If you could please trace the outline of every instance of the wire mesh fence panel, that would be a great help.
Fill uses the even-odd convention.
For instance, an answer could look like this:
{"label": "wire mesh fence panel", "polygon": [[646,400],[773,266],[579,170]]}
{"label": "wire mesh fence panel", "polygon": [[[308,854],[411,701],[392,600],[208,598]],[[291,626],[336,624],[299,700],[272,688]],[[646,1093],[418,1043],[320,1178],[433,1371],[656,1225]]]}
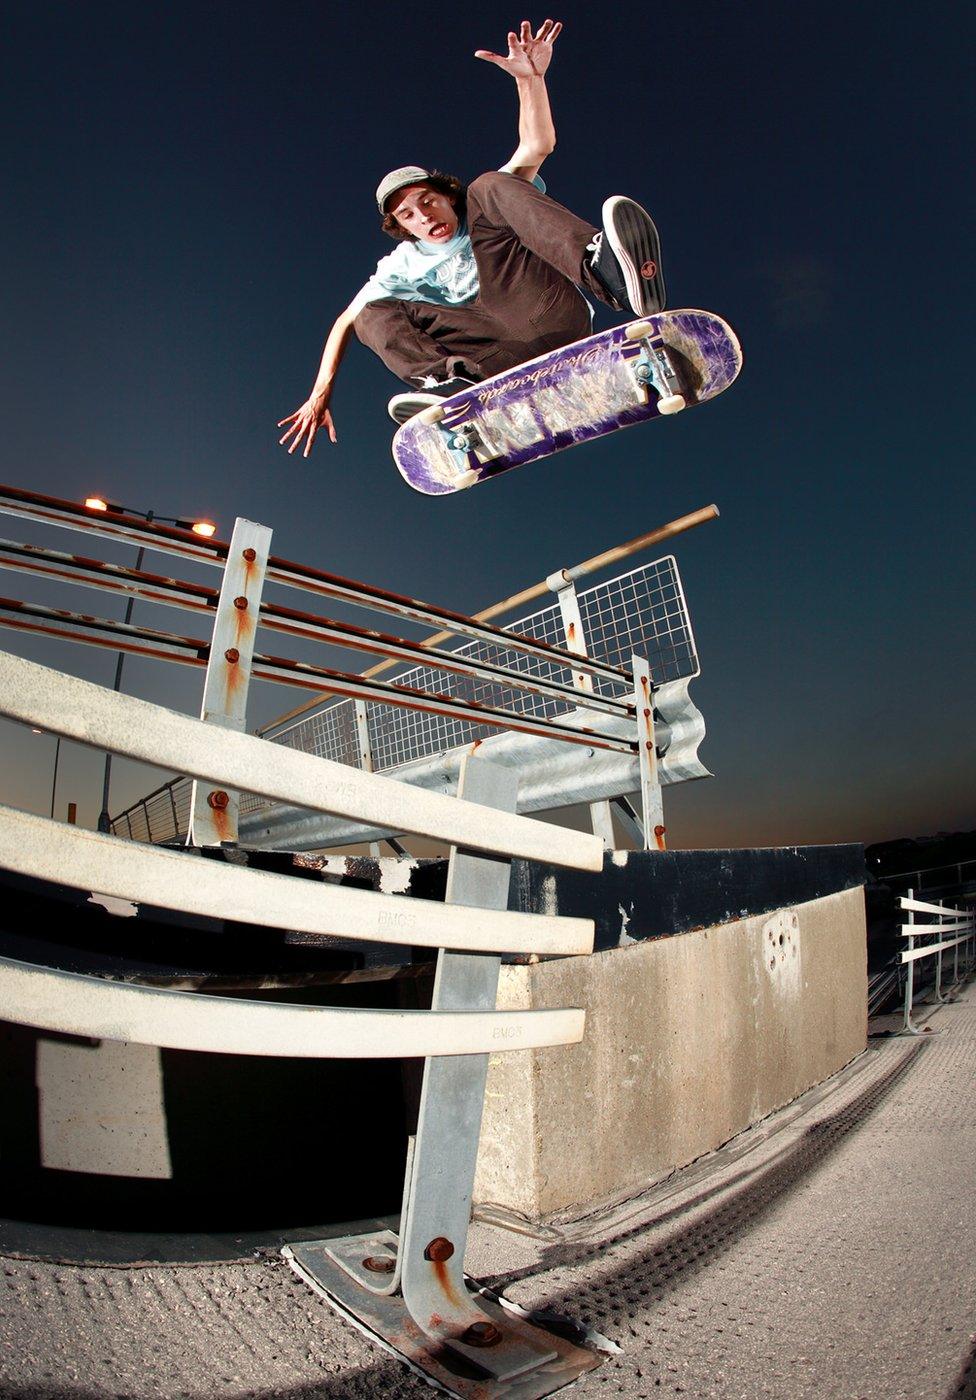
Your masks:
{"label": "wire mesh fence panel", "polygon": [[[673,556],[668,556],[578,594],[587,653],[593,658],[626,669],[634,652],[647,658],[655,684],[699,674],[698,658],[681,582]],[[474,742],[496,732],[498,727],[391,705],[373,704],[368,707],[369,742],[377,772]],[[514,687],[497,678],[462,676],[430,665],[396,672],[396,683],[425,693],[507,710],[528,718],[554,719],[573,709],[572,701]],[[341,701],[277,734],[275,741],[354,765],[359,763],[352,701]],[[453,648],[454,654],[474,662],[499,666],[520,677],[572,684],[571,669],[491,642],[469,642]],[[508,624],[505,629],[564,649],[566,642],[560,607],[553,604]],[[623,693],[613,682],[597,679],[594,687],[606,696]]]}

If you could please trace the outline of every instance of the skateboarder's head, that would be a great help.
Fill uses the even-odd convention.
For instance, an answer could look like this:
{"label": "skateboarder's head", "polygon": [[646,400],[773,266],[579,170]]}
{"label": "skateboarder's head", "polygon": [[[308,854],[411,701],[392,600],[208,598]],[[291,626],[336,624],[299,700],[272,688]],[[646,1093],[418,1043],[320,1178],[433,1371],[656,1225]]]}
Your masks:
{"label": "skateboarder's head", "polygon": [[457,178],[436,170],[428,171],[421,167],[411,166],[392,171],[381,181],[376,193],[377,203],[383,219],[382,229],[395,239],[422,240],[437,243],[447,242],[456,235],[465,213],[464,187]]}

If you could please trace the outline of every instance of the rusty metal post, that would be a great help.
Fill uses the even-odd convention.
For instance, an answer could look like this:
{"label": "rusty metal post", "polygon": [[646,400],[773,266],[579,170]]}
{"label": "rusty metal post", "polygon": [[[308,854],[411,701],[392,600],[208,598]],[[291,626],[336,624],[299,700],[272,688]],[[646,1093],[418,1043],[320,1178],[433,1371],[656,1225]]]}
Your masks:
{"label": "rusty metal post", "polygon": [[647,661],[634,653],[632,658],[637,716],[637,735],[641,782],[641,796],[644,848],[648,850],[664,850],[666,831],[664,823],[662,790],[659,779],[657,753],[654,726],[654,690]]}
{"label": "rusty metal post", "polygon": [[[560,609],[567,650],[582,656],[588,655],[582,617],[574,581],[565,570],[550,575],[546,581],[548,587],[555,593]],[[603,800],[589,804],[592,831],[603,840],[605,849],[614,850],[615,840],[610,802]],[[582,672],[573,672],[573,683],[578,690],[593,694],[594,689],[592,676]]]}
{"label": "rusty metal post", "polygon": [[[443,1054],[426,1059],[417,1130],[408,1153],[399,1239],[389,1230],[289,1246],[285,1254],[296,1261],[301,1273],[387,1344],[410,1356],[454,1394],[479,1400],[516,1396],[523,1400],[547,1396],[598,1363],[599,1358],[503,1310],[472,1290],[463,1273],[489,1056]],[[500,965],[498,955],[439,949],[432,1012],[485,1010],[495,1006]],[[453,847],[445,903],[501,911],[507,907],[511,862]],[[505,812],[517,809],[517,771],[468,754],[462,776],[462,797]]]}
{"label": "rusty metal post", "polygon": [[[272,533],[271,529],[238,517],[231,539],[217,609],[204,690],[201,719],[225,728],[244,731],[252,660]],[[213,846],[238,840],[239,793],[222,790],[210,783],[193,781],[186,845]]]}

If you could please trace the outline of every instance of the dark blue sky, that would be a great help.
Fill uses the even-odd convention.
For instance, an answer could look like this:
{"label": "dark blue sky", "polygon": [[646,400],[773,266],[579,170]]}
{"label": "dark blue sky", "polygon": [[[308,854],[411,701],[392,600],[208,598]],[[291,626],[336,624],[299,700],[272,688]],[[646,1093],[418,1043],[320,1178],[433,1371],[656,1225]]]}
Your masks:
{"label": "dark blue sky", "polygon": [[[703,756],[717,777],[670,794],[667,820],[674,845],[745,844],[864,839],[976,826],[971,698],[974,691],[970,349],[972,136],[964,62],[972,40],[971,8],[937,3],[907,18],[883,4],[567,4],[549,83],[560,144],[544,170],[551,194],[593,221],[607,193],[630,193],[652,210],[662,236],[670,303],[715,309],[738,329],[747,359],[739,384],[710,406],[569,453],[453,499],[430,500],[409,492],[391,464],[385,402],[396,383],[364,349],[352,346],[333,401],[340,445],[320,441],[308,463],[277,448],[275,422],[306,397],[328,326],[390,244],[378,230],[371,192],[385,169],[416,160],[470,177],[504,163],[516,144],[514,86],[472,53],[500,47],[523,13],[506,5],[120,4],[7,4],[2,39],[4,360],[0,480],[75,499],[91,490],[166,514],[212,513],[226,532],[237,513],[273,526],[277,553],[470,611],[686,511],[715,500],[722,518],[677,544],[704,672],[692,689],[709,725]],[[0,724],[7,779],[0,797],[44,810],[50,791],[49,756]],[[150,663],[127,662],[126,688],[194,710],[200,680]],[[4,634],[0,645],[111,683],[110,657]],[[63,792],[92,821],[99,804],[97,762],[76,750],[63,756]],[[265,686],[255,694],[255,720],[289,708],[293,693]],[[113,808],[147,785],[122,771]],[[73,605],[107,612],[113,604],[77,593]]]}

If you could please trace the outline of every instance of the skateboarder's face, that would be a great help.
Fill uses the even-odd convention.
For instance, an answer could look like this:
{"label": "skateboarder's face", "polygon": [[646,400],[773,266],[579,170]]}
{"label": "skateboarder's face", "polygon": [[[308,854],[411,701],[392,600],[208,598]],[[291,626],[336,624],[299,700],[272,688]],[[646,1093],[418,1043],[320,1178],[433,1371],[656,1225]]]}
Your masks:
{"label": "skateboarder's face", "polygon": [[459,222],[452,202],[449,196],[424,184],[408,186],[397,192],[389,208],[402,228],[409,234],[424,241],[443,243],[454,237],[458,230]]}

